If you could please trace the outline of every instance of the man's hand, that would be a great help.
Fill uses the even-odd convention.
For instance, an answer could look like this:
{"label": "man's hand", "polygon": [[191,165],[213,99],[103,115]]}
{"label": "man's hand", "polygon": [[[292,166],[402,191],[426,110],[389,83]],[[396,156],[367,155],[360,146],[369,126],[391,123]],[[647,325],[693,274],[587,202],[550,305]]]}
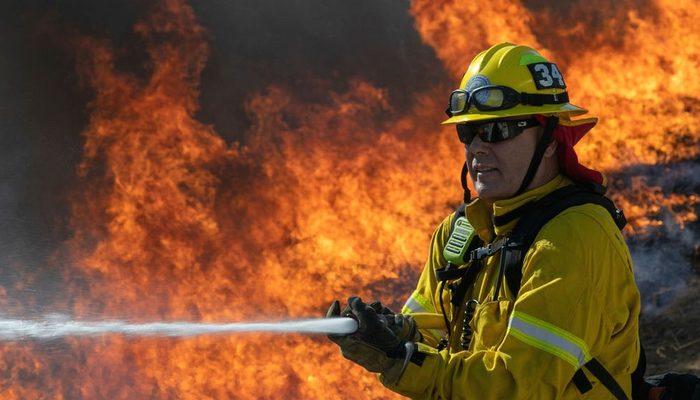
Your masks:
{"label": "man's hand", "polygon": [[[325,317],[330,318],[343,316],[353,318],[358,321],[358,332],[348,335],[328,335],[329,339],[339,346],[344,357],[362,366],[370,372],[383,373],[385,381],[392,382],[398,381],[411,354],[413,344],[400,337],[389,326],[398,327],[393,313],[378,302],[368,306],[359,297],[350,297],[347,305],[341,312],[339,302],[334,300]],[[401,319],[401,330],[409,333],[417,331],[413,322],[413,329],[405,329],[411,322],[403,324],[405,320]]]}
{"label": "man's hand", "polygon": [[396,336],[405,341],[417,342],[422,341],[422,336],[418,330],[417,325],[412,315],[396,314],[388,308],[382,305],[378,300],[368,305],[372,308],[381,316],[386,319],[387,326]]}

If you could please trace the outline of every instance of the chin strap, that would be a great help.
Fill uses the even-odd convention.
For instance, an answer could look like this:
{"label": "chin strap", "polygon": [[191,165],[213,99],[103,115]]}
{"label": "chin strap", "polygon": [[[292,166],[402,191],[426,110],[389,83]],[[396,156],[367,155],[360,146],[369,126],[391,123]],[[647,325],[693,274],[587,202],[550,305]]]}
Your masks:
{"label": "chin strap", "polygon": [[464,192],[464,196],[463,200],[465,204],[468,204],[471,200],[471,193],[468,187],[467,183],[466,176],[468,172],[468,166],[467,161],[465,161],[462,168],[461,172],[460,177],[461,184]]}
{"label": "chin strap", "polygon": [[[546,120],[543,134],[535,149],[534,153],[527,171],[518,191],[513,196],[517,196],[523,193],[531,183],[538,169],[544,155],[544,153],[547,147],[553,140],[553,133],[558,123],[558,117],[554,116],[549,116]],[[466,169],[466,162],[465,167]]]}

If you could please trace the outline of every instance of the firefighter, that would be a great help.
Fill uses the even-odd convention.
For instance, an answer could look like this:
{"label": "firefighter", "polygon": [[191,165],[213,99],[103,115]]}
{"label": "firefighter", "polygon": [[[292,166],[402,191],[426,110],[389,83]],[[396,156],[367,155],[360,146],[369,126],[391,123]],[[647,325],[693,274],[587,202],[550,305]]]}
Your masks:
{"label": "firefighter", "polygon": [[[330,337],[345,357],[378,374],[385,387],[406,396],[419,399],[631,399],[633,382],[640,358],[638,327],[640,300],[629,251],[620,232],[625,217],[604,195],[606,181],[604,175],[580,164],[572,146],[597,123],[597,118],[573,119],[588,111],[569,102],[565,81],[559,68],[532,48],[503,42],[476,55],[457,89],[451,93],[445,124],[455,124],[458,137],[465,147],[466,161],[462,172],[466,203],[443,220],[432,235],[428,259],[415,289],[399,314],[377,302],[369,304],[354,296],[343,306],[334,301],[326,316],[351,316],[360,322],[357,334]],[[421,317],[439,315],[439,324],[421,324]],[[465,182],[468,175],[478,196],[471,200]]]}

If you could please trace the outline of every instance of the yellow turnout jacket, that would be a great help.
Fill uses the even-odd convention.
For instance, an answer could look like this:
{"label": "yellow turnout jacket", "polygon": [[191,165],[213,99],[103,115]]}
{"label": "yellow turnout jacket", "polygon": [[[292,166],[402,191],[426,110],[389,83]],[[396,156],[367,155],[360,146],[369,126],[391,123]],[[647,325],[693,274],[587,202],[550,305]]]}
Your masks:
{"label": "yellow turnout jacket", "polygon": [[[421,328],[423,339],[418,351],[428,354],[420,366],[411,361],[398,382],[387,387],[401,394],[418,399],[609,399],[615,397],[586,370],[586,374],[594,388],[582,396],[572,381],[575,371],[593,357],[600,361],[631,399],[630,375],[636,367],[639,355],[638,320],[640,301],[629,252],[621,234],[606,209],[598,205],[586,204],[567,209],[545,225],[526,254],[522,268],[523,278],[519,294],[514,297],[504,280],[500,283],[499,300],[493,301],[500,252],[488,257],[472,288],[466,292],[465,302],[472,299],[479,301],[470,324],[473,335],[467,350],[460,346],[460,334],[465,304],[452,308],[449,291],[445,288],[443,300],[446,313],[452,322],[449,346],[439,352],[436,348],[445,331]],[[573,182],[561,175],[548,183],[514,198],[496,202],[490,206],[477,199],[466,207],[466,217],[484,243],[490,243],[509,233],[517,221],[498,227],[493,226],[491,217],[504,214]],[[440,313],[439,292],[435,271],[446,266],[442,251],[449,236],[452,214],[438,226],[432,237],[428,259],[417,286],[404,307],[402,313]]]}

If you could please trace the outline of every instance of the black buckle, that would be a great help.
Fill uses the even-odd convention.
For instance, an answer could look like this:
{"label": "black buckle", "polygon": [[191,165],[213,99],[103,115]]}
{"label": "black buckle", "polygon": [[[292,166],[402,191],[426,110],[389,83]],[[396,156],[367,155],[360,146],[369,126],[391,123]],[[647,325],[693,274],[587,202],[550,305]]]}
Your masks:
{"label": "black buckle", "polygon": [[476,249],[471,252],[470,253],[470,261],[476,261],[481,260],[493,254],[492,251],[492,244],[488,244],[487,246],[481,247]]}
{"label": "black buckle", "polygon": [[485,246],[476,249],[470,252],[469,259],[470,262],[482,260],[483,259],[494,254],[502,249],[508,242],[508,238],[504,237],[500,239]]}

